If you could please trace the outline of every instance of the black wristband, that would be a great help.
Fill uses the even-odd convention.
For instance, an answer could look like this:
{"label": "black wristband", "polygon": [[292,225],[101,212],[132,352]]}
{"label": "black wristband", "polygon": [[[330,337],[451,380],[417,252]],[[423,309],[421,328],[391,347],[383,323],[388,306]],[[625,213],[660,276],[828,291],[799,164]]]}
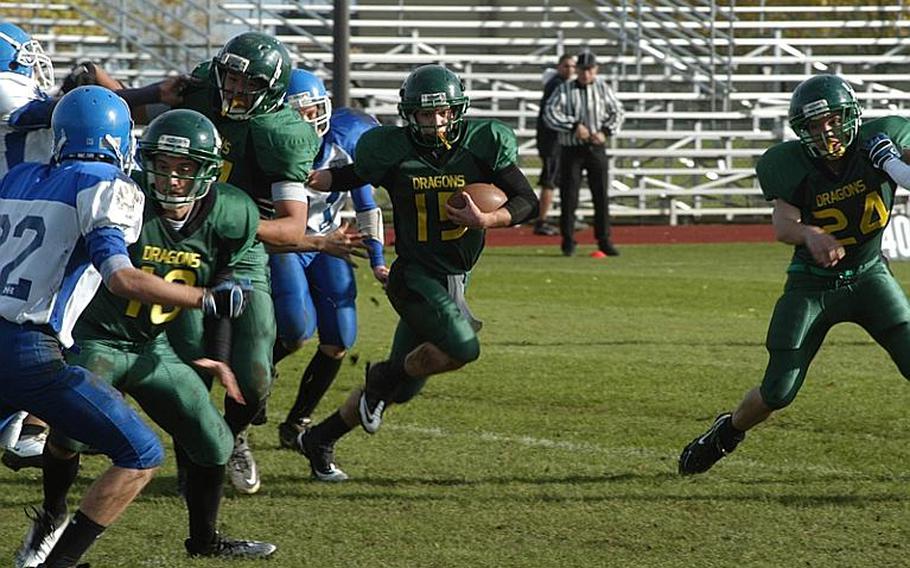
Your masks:
{"label": "black wristband", "polygon": [[204,319],[205,352],[207,357],[220,362],[226,363],[230,362],[232,339],[232,321],[227,318],[215,318],[209,317]]}
{"label": "black wristband", "polygon": [[353,164],[349,164],[339,168],[333,168],[330,170],[332,175],[331,191],[347,191],[365,185],[367,182],[359,177],[356,173]]}

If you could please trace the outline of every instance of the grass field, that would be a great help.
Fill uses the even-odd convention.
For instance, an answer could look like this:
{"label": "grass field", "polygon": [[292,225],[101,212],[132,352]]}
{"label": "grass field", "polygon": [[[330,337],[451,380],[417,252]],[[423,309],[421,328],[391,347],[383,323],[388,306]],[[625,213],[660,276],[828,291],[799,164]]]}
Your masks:
{"label": "grass field", "polygon": [[[273,540],[280,548],[269,566],[282,567],[627,567],[907,566],[910,549],[910,475],[906,471],[910,425],[907,386],[885,353],[854,326],[838,326],[827,339],[795,404],[753,432],[734,454],[704,476],[682,479],[675,474],[679,450],[760,379],[766,360],[763,341],[770,312],[782,285],[789,249],[779,244],[626,246],[618,259],[562,258],[555,248],[490,248],[476,271],[469,296],[474,312],[484,321],[481,359],[464,371],[433,379],[418,399],[388,412],[386,426],[373,438],[356,431],[338,446],[338,461],[353,480],[336,486],[311,482],[304,458],[276,448],[275,428],[289,405],[308,352],[283,363],[270,410],[270,424],[254,429],[253,441],[263,474],[261,494],[245,498],[228,489],[222,512],[222,529],[230,535]],[[172,458],[157,478],[87,556],[93,567],[227,567],[225,562],[186,560],[182,545],[187,521],[177,492]],[[361,327],[356,365],[347,364],[317,414],[326,416],[362,378],[364,361],[384,357],[395,321],[380,289],[369,281],[369,270],[359,269]],[[0,470],[0,558],[10,558],[26,529],[23,507],[40,502],[40,476],[33,470],[16,473]],[[86,457],[75,497],[104,465],[103,458]],[[905,285],[910,283],[910,266],[898,265],[894,271]]]}

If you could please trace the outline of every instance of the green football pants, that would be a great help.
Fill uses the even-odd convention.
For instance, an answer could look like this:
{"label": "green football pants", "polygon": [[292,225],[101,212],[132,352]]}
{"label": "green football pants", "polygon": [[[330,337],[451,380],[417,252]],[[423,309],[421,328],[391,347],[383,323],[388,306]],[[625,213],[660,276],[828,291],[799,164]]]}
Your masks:
{"label": "green football pants", "polygon": [[[393,307],[400,317],[391,348],[390,360],[403,365],[406,355],[423,342],[430,342],[452,358],[463,363],[470,363],[480,356],[480,344],[471,320],[453,297],[462,297],[466,281],[465,275],[448,276],[433,273],[416,263],[397,260],[391,269],[387,293]],[[411,378],[396,389],[392,400],[397,403],[403,403],[415,396],[424,386],[427,378]]]}
{"label": "green football pants", "polygon": [[910,379],[910,305],[904,292],[884,263],[878,263],[853,279],[843,280],[792,272],[788,277],[783,294],[776,304],[767,334],[766,344],[770,357],[760,391],[764,403],[774,409],[783,408],[793,401],[804,381],[808,368],[831,327],[840,322],[852,322],[861,326],[888,352],[905,378]]}
{"label": "green football pants", "polygon": [[[155,340],[141,344],[121,341],[99,340],[81,341],[79,353],[69,352],[66,357],[70,364],[82,366],[134,398],[150,418],[175,439],[186,451],[192,461],[201,466],[210,467],[226,465],[233,447],[233,435],[218,409],[213,405],[207,385],[194,369],[180,359],[168,343],[162,333]],[[83,444],[51,432],[51,442],[78,453],[86,449]]]}

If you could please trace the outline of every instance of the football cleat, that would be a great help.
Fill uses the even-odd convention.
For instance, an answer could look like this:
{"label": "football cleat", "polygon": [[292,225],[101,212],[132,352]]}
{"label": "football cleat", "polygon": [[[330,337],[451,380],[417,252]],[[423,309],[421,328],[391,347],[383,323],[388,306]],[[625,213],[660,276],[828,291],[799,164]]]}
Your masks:
{"label": "football cleat", "polygon": [[26,514],[32,523],[25,537],[21,546],[15,555],[14,564],[15,568],[33,568],[44,562],[46,558],[64,531],[68,520],[68,515],[56,519],[44,510],[32,507]]}
{"label": "football cleat", "polygon": [[28,412],[20,411],[9,416],[1,421],[2,427],[0,427],[0,449],[8,449],[13,447],[19,439],[24,420],[28,416]]}
{"label": "football cleat", "polygon": [[196,546],[190,539],[186,539],[184,544],[188,554],[192,557],[208,557],[230,559],[260,559],[269,557],[277,550],[276,545],[266,542],[251,540],[229,539],[217,533],[213,542],[201,547]]}
{"label": "football cleat", "polygon": [[367,363],[366,368],[366,383],[359,399],[358,408],[361,425],[366,432],[370,434],[375,434],[379,429],[381,425],[383,412],[387,403],[377,396],[368,394],[370,390],[370,383],[375,380],[380,371],[382,364],[373,364]]}
{"label": "football cleat", "polygon": [[296,441],[298,436],[308,428],[312,422],[311,418],[306,417],[294,422],[284,422],[278,425],[279,449],[297,449]]}
{"label": "football cleat", "polygon": [[236,436],[234,448],[227,465],[231,483],[238,492],[245,494],[255,494],[260,488],[260,478],[257,465],[248,443],[248,431],[244,430]]}
{"label": "football cleat", "polygon": [[41,426],[25,425],[16,445],[5,451],[0,461],[6,466],[14,471],[29,467],[42,468],[42,458],[44,447],[48,434],[48,428]]}
{"label": "football cleat", "polygon": [[683,449],[678,462],[678,471],[680,475],[691,475],[706,472],[719,460],[734,451],[737,446],[745,437],[745,432],[740,432],[733,437],[731,447],[725,447],[721,440],[719,432],[724,425],[732,420],[732,413],[726,413],[718,416],[708,431],[696,438]]}
{"label": "football cleat", "polygon": [[554,236],[559,235],[559,229],[551,224],[544,221],[539,220],[535,222],[533,230],[533,234],[541,236]]}
{"label": "football cleat", "polygon": [[308,428],[298,436],[295,442],[297,448],[309,461],[313,478],[319,481],[328,482],[338,482],[347,480],[348,476],[345,472],[338,468],[334,462],[334,444],[327,445],[318,443]]}

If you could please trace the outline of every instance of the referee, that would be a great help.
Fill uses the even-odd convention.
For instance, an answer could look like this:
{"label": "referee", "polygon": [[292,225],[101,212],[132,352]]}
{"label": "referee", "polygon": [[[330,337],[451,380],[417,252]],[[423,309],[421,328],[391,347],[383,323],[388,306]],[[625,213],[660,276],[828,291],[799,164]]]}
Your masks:
{"label": "referee", "polygon": [[608,166],[605,145],[608,137],[618,132],[623,120],[622,106],[604,80],[597,76],[598,67],[595,55],[588,50],[577,56],[577,78],[565,82],[554,91],[547,102],[544,119],[551,128],[559,132],[559,142],[561,146],[561,169],[560,198],[561,204],[560,227],[562,238],[561,249],[564,256],[573,256],[577,244],[573,237],[575,216],[583,171],[587,172],[594,205],[594,234],[599,248],[591,255],[600,258],[620,255],[610,239],[609,209],[607,179]]}

